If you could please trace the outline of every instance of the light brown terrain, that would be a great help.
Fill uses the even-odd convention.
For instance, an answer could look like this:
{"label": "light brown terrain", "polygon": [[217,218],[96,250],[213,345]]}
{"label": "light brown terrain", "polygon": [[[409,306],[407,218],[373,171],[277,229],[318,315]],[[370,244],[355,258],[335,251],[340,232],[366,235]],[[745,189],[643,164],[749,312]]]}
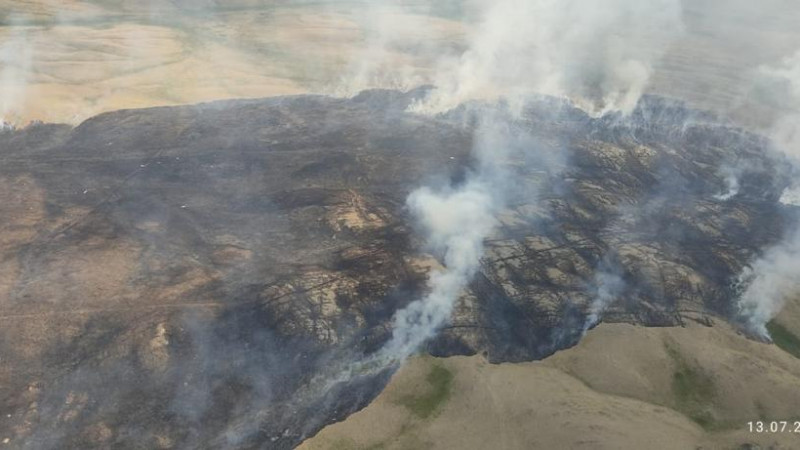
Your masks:
{"label": "light brown terrain", "polygon": [[[182,104],[230,98],[247,98],[313,92],[349,94],[371,87],[408,88],[432,82],[439,58],[458,54],[467,44],[472,24],[447,10],[437,11],[436,2],[406,3],[406,10],[373,2],[338,2],[306,3],[269,0],[227,1],[211,8],[214,2],[126,1],[38,1],[0,0],[0,115],[5,121],[22,125],[34,120],[75,124],[98,113],[127,108]],[[798,51],[800,10],[778,0],[767,0],[756,5],[743,1],[727,2],[725,8],[716,8],[714,0],[684,2],[685,33],[675,41],[654,72],[650,88],[652,92],[689,101],[693,106],[728,112],[747,124],[765,122],[774,104],[751,95],[753,73],[763,64],[774,64]]]}
{"label": "light brown terrain", "polygon": [[[99,113],[121,109],[184,104],[231,98],[255,98],[312,92],[350,93],[375,84],[405,84],[398,80],[389,82],[394,75],[385,73],[386,67],[407,67],[406,71],[423,73],[433,65],[431,59],[444,47],[463,40],[463,24],[442,18],[391,11],[391,22],[374,20],[378,9],[357,2],[325,5],[306,5],[275,1],[225,2],[224,7],[202,8],[201,3],[157,1],[145,2],[38,1],[2,0],[0,4],[0,95],[0,119],[20,125],[36,120],[76,124]],[[420,82],[427,81],[421,75],[413,77]]]}
{"label": "light brown terrain", "polygon": [[[623,324],[607,324],[592,330],[579,345],[540,362],[492,365],[478,356],[441,359],[415,358],[402,368],[377,400],[343,422],[328,427],[300,447],[305,450],[338,449],[487,449],[634,449],[725,449],[758,448],[791,449],[800,447],[800,434],[785,433],[767,434],[749,433],[747,422],[759,420],[800,420],[796,405],[800,404],[800,360],[774,346],[750,341],[722,323],[709,328],[694,324],[686,328],[644,328]],[[678,379],[691,380],[688,392]],[[450,383],[441,380],[453,376]]]}

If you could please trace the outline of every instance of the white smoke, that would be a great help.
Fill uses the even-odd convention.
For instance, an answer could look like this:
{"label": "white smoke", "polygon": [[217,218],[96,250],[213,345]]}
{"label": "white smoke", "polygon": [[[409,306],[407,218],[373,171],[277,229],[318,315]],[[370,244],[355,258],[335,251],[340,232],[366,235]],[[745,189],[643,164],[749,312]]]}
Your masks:
{"label": "white smoke", "polygon": [[[794,229],[779,243],[765,252],[740,274],[737,284],[744,289],[738,303],[739,314],[751,331],[766,339],[770,337],[765,325],[781,311],[787,297],[800,292],[800,229]],[[787,155],[797,171],[800,158],[800,50],[792,56],[786,58],[777,65],[760,67],[758,71],[761,76],[758,81],[773,100],[773,107],[778,110],[777,118],[767,131],[777,147]],[[800,187],[795,179],[795,185],[785,191],[780,200],[786,204],[800,204]]]}
{"label": "white smoke", "polygon": [[758,259],[743,271],[739,278],[739,284],[746,287],[741,296],[738,304],[739,312],[749,329],[760,336],[766,339],[770,338],[766,325],[771,320],[780,312],[788,295],[799,292],[800,286],[800,229],[788,239],[769,249]]}
{"label": "white smoke", "polygon": [[435,333],[450,317],[454,304],[478,269],[483,252],[483,240],[488,237],[495,225],[494,213],[499,204],[490,184],[481,179],[467,182],[463,187],[436,192],[428,188],[420,188],[408,197],[408,204],[426,232],[429,244],[443,255],[444,270],[432,273],[429,280],[430,293],[396,313],[392,338],[381,351],[392,359],[404,359],[418,349],[421,344],[433,337]]}
{"label": "white smoke", "polygon": [[721,170],[721,172],[724,177],[724,181],[726,186],[726,191],[722,193],[715,195],[714,198],[721,201],[725,201],[729,200],[737,195],[740,189],[739,178],[741,175],[740,170],[725,166]]}
{"label": "white smoke", "polygon": [[415,65],[413,56],[400,51],[402,47],[410,45],[424,28],[424,17],[409,15],[393,2],[375,2],[368,5],[357,17],[364,40],[362,46],[340,80],[331,89],[333,94],[345,97],[352,96],[365,89],[384,88],[407,90],[429,82]]}
{"label": "white smoke", "polygon": [[505,205],[511,178],[504,165],[514,152],[536,151],[524,137],[525,133],[511,130],[509,116],[501,120],[496,113],[485,110],[479,114],[481,122],[476,131],[473,155],[476,161],[475,170],[469,173],[463,183],[438,189],[422,187],[412,192],[407,199],[407,205],[426,237],[426,244],[432,252],[440,255],[443,268],[430,274],[426,294],[395,313],[391,338],[378,351],[367,357],[354,360],[340,360],[331,365],[329,371],[310,384],[309,398],[359,376],[374,374],[403,361],[417,351],[425,342],[434,337],[439,329],[448,322],[457,301],[479,269],[484,250],[484,240],[490,237],[497,224],[495,216]]}
{"label": "white smoke", "polygon": [[800,158],[800,49],[795,54],[786,58],[779,64],[775,66],[764,66],[759,69],[763,79],[773,87],[775,97],[778,97],[778,106],[782,113],[773,125],[770,131],[771,136],[780,149],[796,159]]}
{"label": "white smoke", "polygon": [[601,268],[595,274],[594,284],[595,292],[593,300],[590,306],[589,314],[586,319],[584,324],[583,333],[585,333],[599,322],[601,315],[613,301],[617,299],[622,292],[625,286],[624,280],[615,272]]}
{"label": "white smoke", "polygon": [[[33,57],[33,53],[26,27],[21,25],[8,26],[8,34],[4,36],[0,35],[0,86],[0,128],[6,128],[15,124],[21,115],[20,109],[24,106]],[[12,17],[11,21],[13,25],[17,21]]]}
{"label": "white smoke", "polygon": [[[376,360],[395,361],[404,359],[415,351],[449,320],[454,304],[478,269],[483,250],[483,242],[494,229],[494,214],[503,205],[506,188],[513,177],[503,169],[502,161],[508,157],[514,138],[503,132],[523,108],[530,95],[542,93],[567,97],[595,115],[613,111],[630,112],[646,89],[653,64],[682,29],[680,1],[662,0],[647,4],[633,0],[614,0],[612,5],[600,5],[589,0],[537,1],[504,0],[481,5],[484,13],[467,51],[457,60],[442,59],[434,83],[437,88],[432,95],[413,106],[412,110],[427,113],[444,111],[475,98],[504,99],[511,105],[512,113],[501,117],[482,117],[482,125],[476,132],[475,154],[479,165],[477,172],[464,185],[437,192],[424,187],[411,194],[407,203],[420,222],[430,245],[444,255],[445,271],[431,275],[428,294],[395,314],[392,338],[376,356]],[[601,312],[621,290],[622,280],[602,272],[598,277],[598,292],[587,327],[596,322]]]}
{"label": "white smoke", "polygon": [[416,107],[417,111],[434,112],[448,110],[469,99],[505,97],[513,101],[534,93],[567,97],[594,116],[613,110],[630,112],[644,92],[656,63],[673,41],[683,33],[681,1],[677,0],[659,0],[644,2],[637,0],[614,0],[603,2],[587,0],[501,0],[492,2],[482,2],[483,12],[482,19],[471,37],[468,50],[457,61],[443,60],[433,84],[438,88],[429,99]]}
{"label": "white smoke", "polygon": [[[738,305],[739,314],[750,330],[766,339],[770,338],[766,325],[781,311],[787,298],[800,292],[800,228],[789,231],[782,241],[769,249],[747,267],[739,277],[738,283],[743,289]],[[800,50],[777,63],[759,67],[756,72],[756,87],[761,101],[765,101],[776,113],[766,131],[778,148],[787,155],[797,171],[800,167],[800,87]],[[790,205],[800,205],[800,183],[795,179],[793,185],[783,193],[780,202]]]}
{"label": "white smoke", "polygon": [[431,274],[428,283],[428,294],[395,313],[392,337],[375,356],[375,360],[385,363],[401,361],[412,354],[438,331],[449,320],[456,302],[480,267],[480,261],[484,251],[484,240],[490,236],[497,224],[495,216],[504,206],[511,177],[505,165],[513,152],[530,152],[535,150],[519,131],[513,131],[510,122],[514,119],[507,114],[485,110],[479,112],[480,124],[476,130],[473,153],[476,163],[475,171],[468,174],[465,183],[436,190],[426,187],[420,188],[410,194],[406,202],[426,236],[426,243],[435,254],[441,255],[444,269]]}
{"label": "white smoke", "polygon": [[782,203],[786,205],[800,206],[800,186],[792,186],[784,191],[779,200]]}
{"label": "white smoke", "polygon": [[756,70],[755,79],[755,90],[761,101],[767,103],[776,113],[766,131],[778,148],[796,161],[800,160],[800,49],[793,55],[786,57],[777,64],[761,66]]}
{"label": "white smoke", "polygon": [[436,79],[434,74],[437,67],[441,66],[441,61],[457,58],[463,42],[465,30],[468,26],[459,15],[444,18],[437,15],[437,10],[460,10],[461,0],[410,3],[402,0],[373,0],[349,13],[363,39],[356,44],[356,49],[349,57],[342,55],[350,62],[324,91],[333,95],[349,98],[364,90],[377,88],[407,90],[431,83]]}

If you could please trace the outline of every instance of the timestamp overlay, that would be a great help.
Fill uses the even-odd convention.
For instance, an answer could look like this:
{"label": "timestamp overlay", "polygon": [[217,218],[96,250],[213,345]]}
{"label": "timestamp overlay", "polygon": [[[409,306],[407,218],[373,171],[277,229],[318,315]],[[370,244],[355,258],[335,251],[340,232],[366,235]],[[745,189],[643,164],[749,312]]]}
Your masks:
{"label": "timestamp overlay", "polygon": [[746,423],[747,430],[752,433],[762,433],[766,434],[779,433],[791,433],[800,435],[800,420],[775,420],[773,421],[751,421]]}

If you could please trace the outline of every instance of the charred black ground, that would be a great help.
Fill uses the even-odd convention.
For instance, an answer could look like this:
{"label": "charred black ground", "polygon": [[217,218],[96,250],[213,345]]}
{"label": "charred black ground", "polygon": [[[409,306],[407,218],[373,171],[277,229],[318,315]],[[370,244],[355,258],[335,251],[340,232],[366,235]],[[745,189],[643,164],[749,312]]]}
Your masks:
{"label": "charred black ground", "polygon": [[[340,387],[319,398],[302,398],[303,387],[331,360],[375,351],[390,336],[392,314],[423,293],[428,270],[437,257],[425,254],[404,201],[417,186],[458,183],[470,166],[476,109],[488,107],[474,104],[434,118],[404,112],[423,92],[368,91],[351,99],[305,96],[123,111],[100,115],[76,127],[42,124],[0,134],[0,213],[0,246],[4,275],[0,281],[0,412],[0,436],[18,448],[168,448],[172,447],[291,448],[329,422],[341,419],[368,403],[383,387],[391,370]],[[425,350],[437,356],[483,353],[493,362],[535,360],[578,342],[594,295],[592,287],[598,268],[617,273],[625,285],[602,319],[651,326],[678,326],[688,319],[708,324],[735,316],[733,279],[753,256],[779,239],[792,212],[777,201],[789,180],[788,167],[764,139],[662,98],[646,97],[629,119],[614,116],[595,119],[561,101],[545,98],[535,101],[513,125],[535,136],[533,158],[508,160],[519,184],[482,261],[482,269],[458,303],[451,321]],[[739,173],[739,190],[726,201],[725,169]],[[562,168],[556,175],[536,160],[556,155]]]}

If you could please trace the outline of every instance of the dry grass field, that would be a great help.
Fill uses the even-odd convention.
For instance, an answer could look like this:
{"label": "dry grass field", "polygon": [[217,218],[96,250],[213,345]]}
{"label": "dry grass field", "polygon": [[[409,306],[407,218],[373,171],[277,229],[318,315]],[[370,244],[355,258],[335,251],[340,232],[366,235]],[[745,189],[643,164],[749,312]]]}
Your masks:
{"label": "dry grass field", "polygon": [[[429,71],[439,45],[445,46],[462,40],[463,25],[447,19],[399,12],[381,12],[358,3],[341,2],[324,5],[271,1],[261,2],[226,2],[224,8],[204,9],[193,3],[154,2],[43,2],[4,0],[0,2],[0,115],[7,122],[23,126],[32,120],[77,123],[98,113],[121,109],[194,103],[231,98],[253,98],[305,93],[351,93],[368,86],[406,82],[386,68],[405,66],[404,73]],[[391,17],[388,25],[374,16]],[[408,78],[425,82],[423,75]]]}
{"label": "dry grass field", "polygon": [[[459,2],[397,2],[406,8],[389,7],[387,2],[340,1],[312,2],[261,0],[214,2],[152,0],[145,2],[124,1],[44,1],[0,0],[0,115],[6,121],[22,126],[32,120],[75,123],[102,112],[125,108],[193,103],[219,99],[259,97],[304,93],[352,94],[366,87],[405,88],[431,82],[441,57],[458,55],[467,45],[472,24],[443,6]],[[757,5],[738,0],[723,9],[712,8],[713,0],[684,3],[685,33],[675,41],[655,69],[650,86],[652,92],[687,100],[696,106],[729,112],[746,123],[762,123],[772,107],[749,95],[751,77],[760,65],[774,64],[797,51],[799,10],[777,0],[768,0]]]}
{"label": "dry grass field", "polygon": [[644,328],[611,323],[594,329],[579,345],[540,362],[491,365],[478,356],[439,360],[428,357],[413,359],[397,373],[380,397],[365,409],[342,422],[330,426],[302,445],[303,450],[364,449],[551,449],[555,448],[576,449],[730,449],[753,448],[794,449],[800,445],[800,434],[750,434],[747,422],[757,420],[800,420],[795,405],[800,404],[800,360],[776,346],[749,341],[724,324],[711,327],[693,325],[686,328]]}
{"label": "dry grass field", "polygon": [[[748,420],[800,420],[800,359],[791,353],[800,353],[800,301],[793,301],[772,325],[777,345],[751,341],[720,321],[712,327],[693,325],[682,328],[646,328],[606,323],[591,331],[579,345],[539,362],[491,365],[478,356],[441,359],[415,357],[397,373],[381,396],[365,409],[342,422],[330,426],[302,445],[301,449],[502,449],[737,448],[749,443],[777,449],[800,448],[800,434],[757,435],[746,432]],[[0,0],[0,120],[20,126],[35,120],[75,124],[103,112],[131,108],[307,93],[349,94],[366,87],[407,87],[430,82],[441,54],[456,54],[465,47],[470,25],[445,14],[426,15],[415,11],[367,7],[365,2],[305,2],[237,0],[216,8],[204,7],[201,2],[156,0],[50,1]],[[749,95],[749,78],[763,64],[773,64],[798,50],[800,39],[800,8],[783,8],[784,0],[765,0],[756,6],[745,0],[732,0],[723,17],[708,15],[710,0],[685,3],[686,34],[672,45],[652,76],[650,91],[685,100],[698,107],[728,112],[743,124],[765,125],[774,105]],[[19,232],[21,239],[42,211],[17,208],[10,187],[0,186],[0,212],[19,213],[15,229],[3,230],[0,242]],[[114,254],[98,254],[94,264],[70,275],[98,286],[116,281],[101,274]],[[0,269],[0,298],[18,269],[7,264]],[[131,268],[111,266],[112,272],[125,276]],[[69,261],[81,255],[60,255]],[[764,16],[785,9],[786,14]]]}

